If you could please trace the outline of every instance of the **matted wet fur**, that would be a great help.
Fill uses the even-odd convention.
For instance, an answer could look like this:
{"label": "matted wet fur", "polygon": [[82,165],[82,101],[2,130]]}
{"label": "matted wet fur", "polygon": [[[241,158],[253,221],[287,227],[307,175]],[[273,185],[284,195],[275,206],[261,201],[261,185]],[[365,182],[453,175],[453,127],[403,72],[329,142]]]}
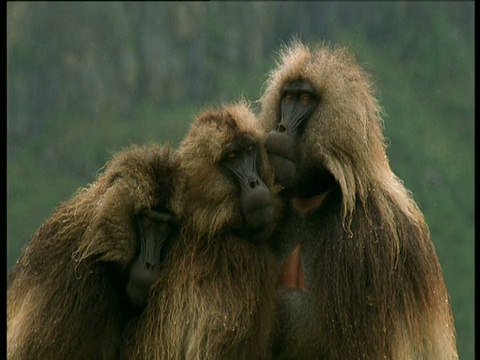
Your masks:
{"label": "matted wet fur", "polygon": [[[423,215],[400,179],[390,170],[382,130],[381,109],[374,95],[371,80],[345,48],[322,45],[311,49],[296,40],[281,50],[277,66],[270,74],[261,103],[260,123],[265,131],[272,131],[280,119],[280,104],[283,84],[295,81],[307,81],[314,87],[319,102],[305,126],[298,151],[297,177],[295,185],[284,192],[283,196],[290,204],[271,239],[281,259],[287,259],[294,248],[300,249],[305,289],[283,289],[278,292],[279,323],[275,349],[277,359],[323,359],[336,360],[353,359],[457,359],[454,321],[439,262]],[[323,192],[305,195],[305,191],[314,184]]]}
{"label": "matted wet fur", "polygon": [[141,209],[159,205],[168,208],[178,164],[167,147],[152,146],[145,147],[133,146],[117,154],[94,183],[76,193],[71,199],[60,205],[38,230],[26,247],[8,277],[7,302],[7,353],[9,359],[117,359],[120,341],[125,324],[133,315],[123,296],[125,283],[124,275],[135,254],[138,245],[134,227],[134,217]]}
{"label": "matted wet fur", "polygon": [[274,197],[275,214],[274,218],[278,218],[281,203],[275,198],[276,190],[273,184],[273,176],[266,163],[266,154],[262,147],[264,136],[256,127],[257,121],[245,103],[240,102],[217,109],[205,110],[195,120],[178,150],[184,177],[178,188],[175,211],[182,214],[181,240],[173,251],[163,272],[153,288],[149,302],[137,325],[126,338],[125,354],[129,359],[265,359],[270,357],[271,333],[274,317],[274,299],[277,280],[277,261],[265,241],[274,228],[273,222],[262,231],[252,236],[242,234],[243,219],[239,203],[239,190],[220,165],[229,146],[243,142],[248,138],[258,144],[262,162],[260,175],[263,181],[271,190]]}

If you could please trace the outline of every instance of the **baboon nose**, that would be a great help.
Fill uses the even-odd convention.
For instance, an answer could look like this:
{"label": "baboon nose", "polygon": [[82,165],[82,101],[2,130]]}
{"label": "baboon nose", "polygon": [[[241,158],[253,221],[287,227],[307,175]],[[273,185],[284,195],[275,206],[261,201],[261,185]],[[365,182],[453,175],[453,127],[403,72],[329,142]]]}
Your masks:
{"label": "baboon nose", "polygon": [[146,261],[145,264],[146,269],[152,271],[154,269],[155,265],[155,263],[150,261]]}
{"label": "baboon nose", "polygon": [[261,185],[260,184],[260,183],[258,179],[254,179],[250,180],[249,184],[250,188],[254,189],[255,188]]}
{"label": "baboon nose", "polygon": [[281,133],[285,132],[287,130],[286,126],[285,126],[282,124],[278,124],[276,128],[276,132],[277,131]]}

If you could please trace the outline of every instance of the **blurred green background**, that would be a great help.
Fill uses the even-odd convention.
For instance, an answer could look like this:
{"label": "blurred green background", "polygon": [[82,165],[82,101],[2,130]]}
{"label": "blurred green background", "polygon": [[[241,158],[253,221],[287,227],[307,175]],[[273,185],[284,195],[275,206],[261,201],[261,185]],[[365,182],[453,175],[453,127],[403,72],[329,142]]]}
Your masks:
{"label": "blurred green background", "polygon": [[94,181],[100,169],[115,152],[133,143],[169,143],[175,147],[182,138],[195,114],[203,107],[239,99],[257,100],[261,95],[267,72],[273,68],[276,51],[294,35],[311,44],[322,41],[348,46],[356,55],[358,61],[374,76],[385,115],[385,133],[389,142],[388,152],[392,169],[401,177],[425,214],[443,270],[455,314],[460,359],[474,359],[474,1],[468,2],[92,2],[7,2],[7,271],[12,267],[28,240],[59,204],[72,196],[77,189]]}

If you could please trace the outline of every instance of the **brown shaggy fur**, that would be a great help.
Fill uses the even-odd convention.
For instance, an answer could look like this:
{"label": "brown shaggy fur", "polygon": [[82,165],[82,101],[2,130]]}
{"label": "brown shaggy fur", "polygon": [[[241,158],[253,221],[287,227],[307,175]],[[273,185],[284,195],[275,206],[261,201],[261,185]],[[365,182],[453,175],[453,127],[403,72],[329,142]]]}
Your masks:
{"label": "brown shaggy fur", "polygon": [[9,359],[116,359],[123,329],[130,316],[123,296],[124,274],[136,253],[137,243],[134,227],[134,215],[144,208],[160,205],[168,208],[174,180],[179,164],[171,155],[168,148],[153,147],[132,147],[114,157],[95,183],[80,191],[71,199],[58,207],[52,215],[39,229],[27,246],[8,277],[7,304],[7,347]]}
{"label": "brown shaggy fur", "polygon": [[284,258],[297,242],[301,244],[306,286],[305,293],[283,289],[278,292],[280,324],[277,342],[278,358],[345,360],[350,359],[457,359],[454,322],[440,266],[423,215],[401,181],[390,169],[382,129],[381,110],[373,92],[370,78],[357,64],[346,49],[323,46],[311,49],[297,41],[281,50],[277,68],[271,72],[262,101],[263,108],[260,120],[264,130],[271,131],[279,120],[281,90],[286,81],[307,80],[313,85],[319,97],[319,105],[309,119],[303,134],[300,150],[301,160],[298,169],[300,176],[325,168],[333,177],[336,183],[316,210],[301,214],[293,201],[272,238]]}
{"label": "brown shaggy fur", "polygon": [[[183,214],[181,239],[167,262],[166,268],[153,288],[149,303],[139,322],[129,338],[134,340],[126,344],[127,357],[141,359],[259,359],[268,358],[274,314],[274,300],[277,277],[277,261],[264,241],[274,228],[273,224],[256,237],[246,239],[235,234],[243,224],[237,186],[225,173],[220,164],[227,148],[234,143],[242,142],[246,137],[253,139],[259,144],[263,163],[261,176],[266,185],[275,192],[272,172],[267,168],[265,151],[260,147],[265,137],[255,126],[257,122],[249,108],[242,102],[217,109],[203,111],[196,119],[178,150],[184,177],[177,190],[176,211]],[[278,213],[280,204],[277,199],[276,206]]]}

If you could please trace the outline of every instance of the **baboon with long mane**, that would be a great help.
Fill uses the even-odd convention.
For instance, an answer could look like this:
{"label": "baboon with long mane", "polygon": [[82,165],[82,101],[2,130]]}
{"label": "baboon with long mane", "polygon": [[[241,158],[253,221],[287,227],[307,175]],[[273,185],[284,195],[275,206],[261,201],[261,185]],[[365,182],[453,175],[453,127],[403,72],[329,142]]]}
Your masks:
{"label": "baboon with long mane", "polygon": [[126,358],[152,359],[269,359],[275,305],[274,301],[278,270],[277,261],[266,241],[272,231],[281,210],[281,204],[276,197],[276,189],[273,183],[273,173],[268,166],[263,146],[264,134],[257,129],[258,123],[246,102],[241,101],[221,108],[205,110],[194,120],[189,131],[177,151],[181,161],[182,179],[176,189],[175,212],[181,214],[181,236],[152,290],[149,302],[137,325],[126,338],[125,351]]}
{"label": "baboon with long mane", "polygon": [[401,181],[390,169],[382,130],[381,109],[375,98],[371,80],[346,49],[323,45],[312,49],[296,40],[281,50],[277,67],[270,74],[261,102],[260,124],[268,134],[265,145],[278,182],[283,188],[280,195],[288,203],[284,215],[271,239],[276,253],[284,262],[280,289],[277,295],[279,325],[276,335],[274,352],[277,359],[457,359],[457,354],[453,316],[441,269],[422,213]]}
{"label": "baboon with long mane", "polygon": [[106,169],[93,184],[77,192],[71,199],[60,205],[38,230],[26,247],[8,277],[7,302],[7,352],[10,359],[117,359],[123,331],[129,320],[133,318],[145,307],[150,287],[156,278],[176,236],[175,216],[170,210],[173,187],[178,171],[178,162],[168,148],[153,145],[145,147],[133,146],[115,156],[107,165]]}

